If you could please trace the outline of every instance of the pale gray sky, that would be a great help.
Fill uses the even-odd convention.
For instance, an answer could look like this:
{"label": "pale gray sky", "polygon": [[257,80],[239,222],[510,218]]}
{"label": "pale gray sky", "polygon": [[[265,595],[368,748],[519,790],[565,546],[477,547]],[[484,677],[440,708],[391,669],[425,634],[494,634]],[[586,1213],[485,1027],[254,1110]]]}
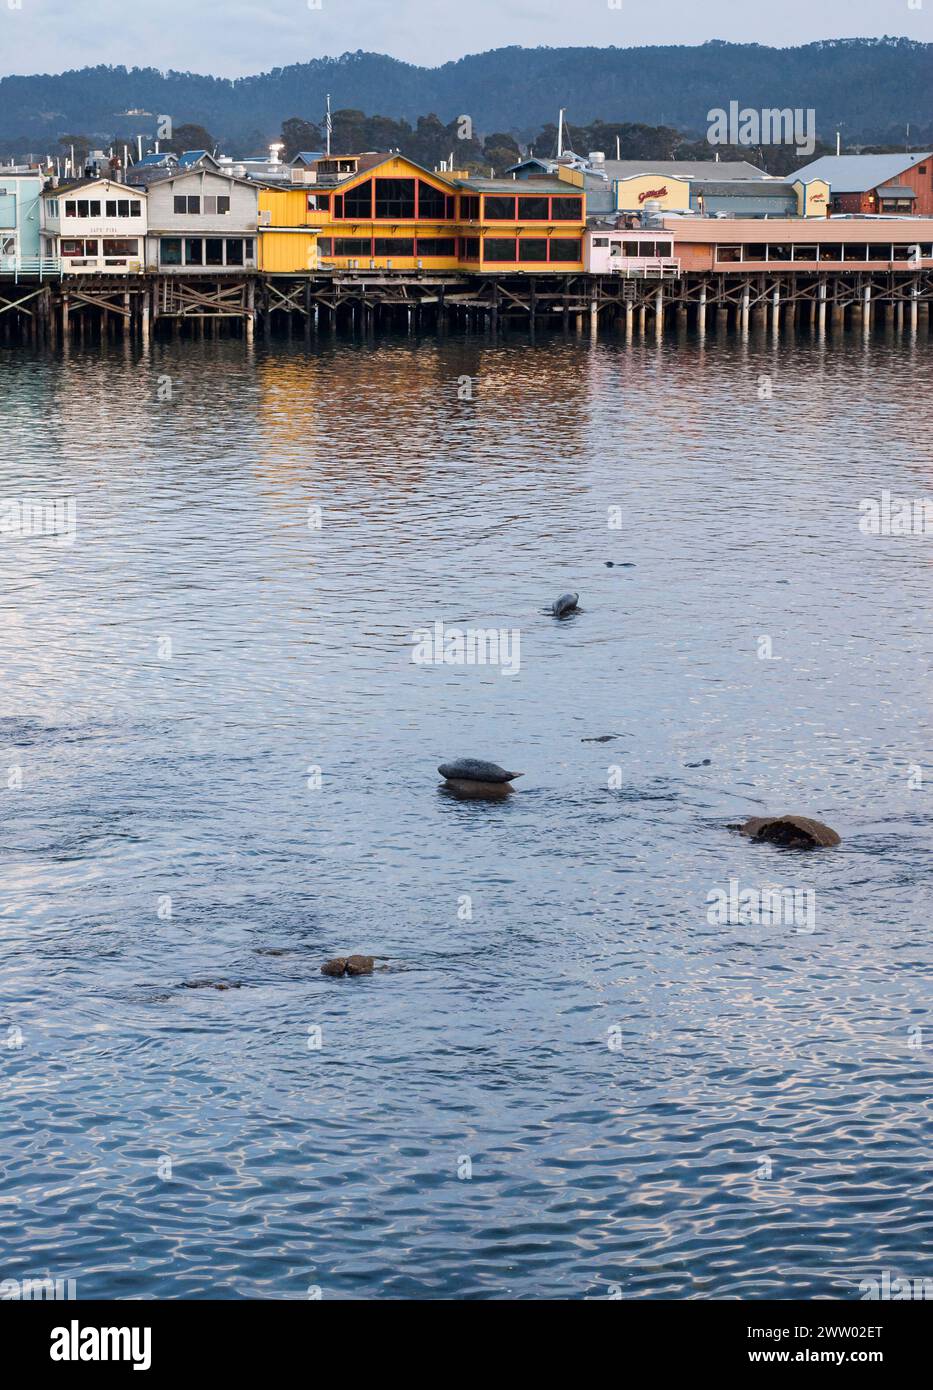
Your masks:
{"label": "pale gray sky", "polygon": [[31,0],[0,0],[0,74],[50,72],[103,63],[149,66],[232,76],[360,49],[387,54],[428,66],[503,45],[586,45],[695,44],[710,38],[789,45],[830,37],[902,35],[933,42],[933,0],[325,0],[274,0]]}

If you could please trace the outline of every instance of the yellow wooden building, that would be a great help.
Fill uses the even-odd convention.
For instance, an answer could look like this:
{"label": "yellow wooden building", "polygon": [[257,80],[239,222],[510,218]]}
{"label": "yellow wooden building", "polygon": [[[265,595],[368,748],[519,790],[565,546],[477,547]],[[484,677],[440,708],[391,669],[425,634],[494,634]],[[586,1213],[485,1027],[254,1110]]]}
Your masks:
{"label": "yellow wooden building", "polygon": [[318,194],[308,186],[281,187],[262,185],[259,190],[259,269],[268,274],[288,274],[305,273],[319,269],[317,241],[322,225],[329,216],[329,211],[319,212],[316,202]]}
{"label": "yellow wooden building", "polygon": [[337,183],[281,187],[263,186],[259,193],[259,268],[267,274],[297,274],[321,269],[448,270],[456,269],[562,273],[583,269],[583,241],[585,229],[585,190],[571,177],[550,177],[521,180],[473,178],[463,173],[434,173],[397,154],[368,163],[361,157],[357,173]]}
{"label": "yellow wooden building", "polygon": [[459,204],[461,222],[460,265],[473,271],[532,273],[568,273],[583,269],[584,239],[586,228],[586,198],[582,175],[575,171],[561,169],[554,175],[521,179],[472,177],[462,180]]}

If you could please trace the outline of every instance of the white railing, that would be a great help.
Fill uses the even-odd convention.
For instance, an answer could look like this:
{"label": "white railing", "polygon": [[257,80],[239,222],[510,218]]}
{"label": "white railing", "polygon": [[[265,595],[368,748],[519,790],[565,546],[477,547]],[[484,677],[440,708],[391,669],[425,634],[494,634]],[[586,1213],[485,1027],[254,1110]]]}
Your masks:
{"label": "white railing", "polygon": [[680,260],[675,258],[654,258],[610,257],[608,270],[610,274],[618,274],[624,278],[639,279],[675,279],[680,277]]}
{"label": "white railing", "polygon": [[14,280],[29,279],[61,278],[63,271],[62,259],[55,257],[29,256],[0,256],[0,275],[12,275]]}

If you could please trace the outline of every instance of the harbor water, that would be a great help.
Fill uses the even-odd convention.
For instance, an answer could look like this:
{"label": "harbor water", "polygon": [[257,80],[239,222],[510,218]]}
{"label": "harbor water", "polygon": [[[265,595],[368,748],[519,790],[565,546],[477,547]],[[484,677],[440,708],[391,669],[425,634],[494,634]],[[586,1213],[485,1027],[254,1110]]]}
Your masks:
{"label": "harbor water", "polygon": [[[930,1275],[931,566],[933,535],[870,533],[865,500],[933,495],[933,449],[925,402],[933,348],[925,337],[768,337],[647,340],[464,337],[304,343],[182,342],[0,353],[3,500],[63,499],[71,527],[52,539],[9,526],[2,536],[1,839],[5,889],[0,924],[0,1279],[74,1278],[78,1298],[859,1298],[862,1280]],[[752,814],[813,814],[840,831],[840,847],[807,854],[749,842],[730,828]],[[524,772],[504,800],[462,801],[441,788],[437,764],[469,755]],[[412,659],[436,625],[507,634],[509,663]],[[808,911],[777,922],[717,918],[710,902],[733,890],[789,889]],[[370,977],[326,979],[320,964],[355,951],[380,957]],[[580,611],[561,622],[545,611],[566,590],[580,592]]]}

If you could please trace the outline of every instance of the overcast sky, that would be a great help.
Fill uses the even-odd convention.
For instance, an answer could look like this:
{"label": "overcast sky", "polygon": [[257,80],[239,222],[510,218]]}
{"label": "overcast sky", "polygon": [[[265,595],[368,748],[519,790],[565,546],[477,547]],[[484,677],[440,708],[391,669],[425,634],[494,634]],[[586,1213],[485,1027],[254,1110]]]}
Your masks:
{"label": "overcast sky", "polygon": [[788,45],[830,37],[905,35],[933,42],[933,0],[893,0],[309,0],[262,0],[0,0],[0,74],[52,72],[102,63],[148,66],[234,76],[359,49],[383,53],[428,66],[502,45],[617,45],[698,43],[710,38]]}

